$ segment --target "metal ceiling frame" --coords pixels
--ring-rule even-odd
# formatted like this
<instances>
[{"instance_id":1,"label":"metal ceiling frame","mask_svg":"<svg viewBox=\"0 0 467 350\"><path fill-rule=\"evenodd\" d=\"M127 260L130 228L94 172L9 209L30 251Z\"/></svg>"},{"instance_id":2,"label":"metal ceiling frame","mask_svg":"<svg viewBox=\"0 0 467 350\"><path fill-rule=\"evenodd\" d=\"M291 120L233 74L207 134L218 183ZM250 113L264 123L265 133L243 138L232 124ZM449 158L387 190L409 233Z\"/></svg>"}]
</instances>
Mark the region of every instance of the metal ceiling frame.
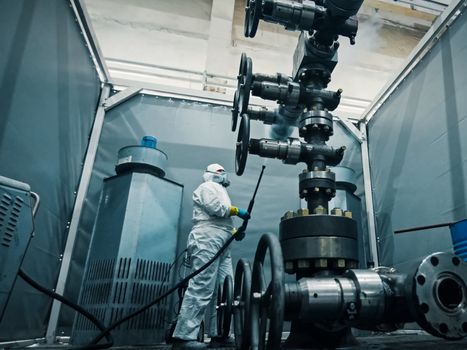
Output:
<instances>
[{"instance_id":1,"label":"metal ceiling frame","mask_svg":"<svg viewBox=\"0 0 467 350\"><path fill-rule=\"evenodd\" d=\"M379 0L394 5L409 8L413 10L432 14L439 15L449 6L449 1L447 2L440 0Z\"/></svg>"}]
</instances>

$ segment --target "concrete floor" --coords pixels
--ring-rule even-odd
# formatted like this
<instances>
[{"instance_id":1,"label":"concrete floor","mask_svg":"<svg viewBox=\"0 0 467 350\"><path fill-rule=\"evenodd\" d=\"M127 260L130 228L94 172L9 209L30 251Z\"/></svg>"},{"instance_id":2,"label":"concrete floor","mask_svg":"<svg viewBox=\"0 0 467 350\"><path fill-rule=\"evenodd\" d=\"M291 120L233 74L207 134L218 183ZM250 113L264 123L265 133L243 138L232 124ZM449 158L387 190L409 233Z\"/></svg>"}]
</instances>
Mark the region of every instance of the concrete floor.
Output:
<instances>
[{"instance_id":1,"label":"concrete floor","mask_svg":"<svg viewBox=\"0 0 467 350\"><path fill-rule=\"evenodd\" d=\"M424 334L408 334L404 335L390 335L363 337L358 337L360 345L355 347L347 348L345 349L361 349L382 350L421 349L425 350L430 349L439 349L448 350L467 349L467 339L460 341L448 341ZM110 349L153 350L168 350L172 348L164 344L159 345L145 346L135 346L113 347ZM71 346L61 345L50 346L46 345L36 345L32 347L27 347L27 349L31 349L31 348L44 350L48 349L52 350L67 349L74 349ZM20 349L16 347L15 349Z\"/></svg>"}]
</instances>

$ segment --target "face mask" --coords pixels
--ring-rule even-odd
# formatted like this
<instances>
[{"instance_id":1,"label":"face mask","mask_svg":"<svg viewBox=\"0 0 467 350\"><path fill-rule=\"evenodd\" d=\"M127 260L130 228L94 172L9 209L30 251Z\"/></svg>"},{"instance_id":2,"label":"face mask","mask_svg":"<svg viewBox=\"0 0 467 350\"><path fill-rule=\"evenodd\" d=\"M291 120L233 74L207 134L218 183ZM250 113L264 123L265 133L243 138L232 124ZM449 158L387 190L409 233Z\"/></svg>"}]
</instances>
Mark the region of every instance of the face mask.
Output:
<instances>
[{"instance_id":1,"label":"face mask","mask_svg":"<svg viewBox=\"0 0 467 350\"><path fill-rule=\"evenodd\" d=\"M230 181L227 173L223 172L225 173L220 174L222 177L222 182L220 182L224 187L228 187L230 185Z\"/></svg>"},{"instance_id":2,"label":"face mask","mask_svg":"<svg viewBox=\"0 0 467 350\"><path fill-rule=\"evenodd\" d=\"M212 181L220 184L225 187L227 187L230 185L230 181L227 173L225 172L218 173L216 172L209 172L213 174L212 179Z\"/></svg>"}]
</instances>

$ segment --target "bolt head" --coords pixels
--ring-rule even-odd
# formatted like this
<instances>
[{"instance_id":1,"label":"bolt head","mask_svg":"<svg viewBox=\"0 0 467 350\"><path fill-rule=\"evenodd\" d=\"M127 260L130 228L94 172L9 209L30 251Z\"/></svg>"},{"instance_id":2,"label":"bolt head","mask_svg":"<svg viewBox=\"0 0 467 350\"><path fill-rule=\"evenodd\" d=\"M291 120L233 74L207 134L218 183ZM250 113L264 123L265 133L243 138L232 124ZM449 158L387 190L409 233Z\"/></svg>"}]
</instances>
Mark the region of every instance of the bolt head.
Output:
<instances>
[{"instance_id":1,"label":"bolt head","mask_svg":"<svg viewBox=\"0 0 467 350\"><path fill-rule=\"evenodd\" d=\"M315 262L315 267L323 268L327 268L328 266L328 260L326 259L316 259Z\"/></svg>"},{"instance_id":2,"label":"bolt head","mask_svg":"<svg viewBox=\"0 0 467 350\"><path fill-rule=\"evenodd\" d=\"M343 212L341 208L335 208L331 210L331 214L337 216L343 216Z\"/></svg>"},{"instance_id":3,"label":"bolt head","mask_svg":"<svg viewBox=\"0 0 467 350\"><path fill-rule=\"evenodd\" d=\"M322 215L326 214L326 209L322 206L321 205L316 208L315 209L315 214L318 215Z\"/></svg>"}]
</instances>

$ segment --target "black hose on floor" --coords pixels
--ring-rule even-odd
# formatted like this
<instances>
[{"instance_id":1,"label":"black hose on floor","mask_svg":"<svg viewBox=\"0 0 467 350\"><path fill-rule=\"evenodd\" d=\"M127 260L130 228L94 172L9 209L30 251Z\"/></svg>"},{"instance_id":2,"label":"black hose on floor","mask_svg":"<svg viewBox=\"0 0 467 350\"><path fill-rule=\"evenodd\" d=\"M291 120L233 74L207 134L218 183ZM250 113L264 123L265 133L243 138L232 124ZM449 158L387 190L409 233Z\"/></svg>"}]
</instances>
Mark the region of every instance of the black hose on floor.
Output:
<instances>
[{"instance_id":1,"label":"black hose on floor","mask_svg":"<svg viewBox=\"0 0 467 350\"><path fill-rule=\"evenodd\" d=\"M108 327L92 340L89 346L95 345L96 344L111 331L123 323L145 311L165 298L186 284L190 279L199 274L209 267L225 250L235 238L235 235L232 235L227 241L213 257L205 264L200 268L190 274L166 292L148 304L114 323Z\"/></svg>"},{"instance_id":2,"label":"black hose on floor","mask_svg":"<svg viewBox=\"0 0 467 350\"><path fill-rule=\"evenodd\" d=\"M24 271L21 268L17 274L27 283L34 288L52 298L57 300L70 307L81 314L88 319L102 332L106 330L105 326L93 315L83 308L59 294L54 292L43 286L38 283L33 279ZM84 347L73 347L73 349L105 349L109 348L113 346L113 339L110 333L107 331L104 335L108 343L100 344L94 344L88 345Z\"/></svg>"}]
</instances>

